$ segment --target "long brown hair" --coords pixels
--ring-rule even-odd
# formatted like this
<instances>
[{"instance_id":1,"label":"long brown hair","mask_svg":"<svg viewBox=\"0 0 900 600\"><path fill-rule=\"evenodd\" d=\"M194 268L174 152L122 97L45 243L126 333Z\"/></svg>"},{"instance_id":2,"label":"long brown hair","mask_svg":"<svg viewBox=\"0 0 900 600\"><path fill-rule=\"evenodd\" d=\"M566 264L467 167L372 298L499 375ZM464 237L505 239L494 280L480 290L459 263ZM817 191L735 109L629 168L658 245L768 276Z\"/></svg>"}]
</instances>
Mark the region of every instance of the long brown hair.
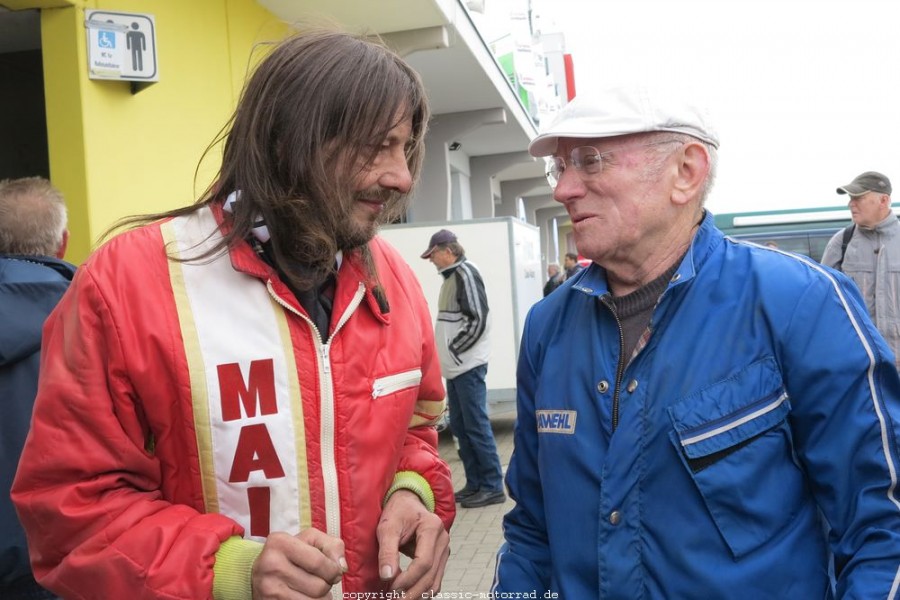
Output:
<instances>
[{"instance_id":1,"label":"long brown hair","mask_svg":"<svg viewBox=\"0 0 900 600\"><path fill-rule=\"evenodd\" d=\"M340 249L336 233L354 199L353 177L372 161L389 131L407 118L412 120L412 138L407 149L407 163L414 182L418 178L423 158L425 132L430 112L420 77L401 58L378 40L329 29L307 29L277 44L255 69L244 89L233 116L205 153L224 140L223 160L215 181L195 204L166 212L128 218L116 225L138 225L162 218L184 215L239 189L241 199L235 206L230 229L218 245L190 260L206 258L246 238L256 220L263 218L271 236L273 258L282 273L300 288L309 288L333 269L335 253ZM380 223L389 222L404 214L408 197L394 193L380 216ZM361 249L365 263L372 267L365 244Z\"/></svg>"}]
</instances>

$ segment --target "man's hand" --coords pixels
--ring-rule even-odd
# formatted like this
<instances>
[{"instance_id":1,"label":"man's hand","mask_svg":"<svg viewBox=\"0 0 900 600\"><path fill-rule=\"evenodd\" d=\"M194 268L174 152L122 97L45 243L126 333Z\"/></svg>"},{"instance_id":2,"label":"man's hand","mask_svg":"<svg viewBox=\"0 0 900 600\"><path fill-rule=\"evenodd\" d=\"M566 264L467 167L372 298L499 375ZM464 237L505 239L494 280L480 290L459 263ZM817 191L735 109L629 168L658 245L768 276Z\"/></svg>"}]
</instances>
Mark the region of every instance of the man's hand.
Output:
<instances>
[{"instance_id":1,"label":"man's hand","mask_svg":"<svg viewBox=\"0 0 900 600\"><path fill-rule=\"evenodd\" d=\"M330 598L331 587L338 582L347 568L343 541L316 529L310 528L295 536L277 532L268 536L262 551L254 563L251 576L253 600L271 600L294 599L298 600Z\"/></svg>"},{"instance_id":2,"label":"man's hand","mask_svg":"<svg viewBox=\"0 0 900 600\"><path fill-rule=\"evenodd\" d=\"M379 570L382 580L388 581L393 579L392 590L406 592L406 597L418 597L429 591L439 591L445 568L450 553L449 536L438 516L429 512L415 493L407 490L398 490L392 494L384 508L376 533L379 544ZM399 555L400 551L413 559L404 573L399 572Z\"/></svg>"}]
</instances>

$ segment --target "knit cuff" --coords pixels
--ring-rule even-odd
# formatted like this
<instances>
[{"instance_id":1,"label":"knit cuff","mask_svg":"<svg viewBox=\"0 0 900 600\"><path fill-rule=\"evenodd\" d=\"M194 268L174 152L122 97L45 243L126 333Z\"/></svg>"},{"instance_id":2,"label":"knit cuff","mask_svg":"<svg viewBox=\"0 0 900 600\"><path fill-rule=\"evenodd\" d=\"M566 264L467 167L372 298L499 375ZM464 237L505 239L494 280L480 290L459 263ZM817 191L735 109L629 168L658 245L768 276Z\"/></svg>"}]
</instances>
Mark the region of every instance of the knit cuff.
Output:
<instances>
[{"instance_id":1,"label":"knit cuff","mask_svg":"<svg viewBox=\"0 0 900 600\"><path fill-rule=\"evenodd\" d=\"M261 543L234 536L229 538L221 544L215 556L213 588L213 600L240 600L252 597L252 583L251 578L253 565L263 548Z\"/></svg>"},{"instance_id":2,"label":"knit cuff","mask_svg":"<svg viewBox=\"0 0 900 600\"><path fill-rule=\"evenodd\" d=\"M395 492L402 489L411 491L419 497L429 512L435 512L435 501L433 492L430 485L427 480L418 473L411 471L401 471L396 473L392 484L385 495L382 505L386 504L391 495Z\"/></svg>"}]
</instances>

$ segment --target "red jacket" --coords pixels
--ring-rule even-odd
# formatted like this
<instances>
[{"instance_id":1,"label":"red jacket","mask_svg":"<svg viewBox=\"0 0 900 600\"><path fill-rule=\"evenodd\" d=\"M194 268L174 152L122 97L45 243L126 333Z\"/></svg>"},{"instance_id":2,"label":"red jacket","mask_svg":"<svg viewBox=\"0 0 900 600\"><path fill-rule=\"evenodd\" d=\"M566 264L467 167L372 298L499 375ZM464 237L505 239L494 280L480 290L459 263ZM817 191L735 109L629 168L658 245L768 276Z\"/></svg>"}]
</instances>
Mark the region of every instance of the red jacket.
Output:
<instances>
[{"instance_id":1,"label":"red jacket","mask_svg":"<svg viewBox=\"0 0 900 600\"><path fill-rule=\"evenodd\" d=\"M213 566L219 545L232 535L262 541L270 531L294 533L312 526L344 539L349 570L342 582L344 592L380 590L375 531L385 494L399 470L422 474L433 491L438 514L449 530L455 513L449 469L437 454L434 422L443 409L444 396L429 312L416 277L394 249L377 237L369 245L390 310L381 310L355 254L345 256L338 274L329 342L323 345L295 297L247 243L212 261L169 261L163 250L190 259L223 219L218 204L189 215L127 232L102 247L84 264L45 328L41 380L32 426L13 489L13 498L28 536L36 578L65 598L211 598Z\"/></svg>"}]
</instances>

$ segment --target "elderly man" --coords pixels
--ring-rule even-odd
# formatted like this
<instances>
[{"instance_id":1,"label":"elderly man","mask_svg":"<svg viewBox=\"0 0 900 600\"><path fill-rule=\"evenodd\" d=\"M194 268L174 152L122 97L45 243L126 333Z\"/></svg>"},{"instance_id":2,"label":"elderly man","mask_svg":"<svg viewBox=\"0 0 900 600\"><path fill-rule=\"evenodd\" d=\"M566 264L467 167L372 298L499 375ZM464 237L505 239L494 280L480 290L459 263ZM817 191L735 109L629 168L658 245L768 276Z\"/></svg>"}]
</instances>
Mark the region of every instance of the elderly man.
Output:
<instances>
[{"instance_id":1,"label":"elderly man","mask_svg":"<svg viewBox=\"0 0 900 600\"><path fill-rule=\"evenodd\" d=\"M532 308L524 330L518 368L518 421L507 483L516 506L504 519L505 543L498 555L496 592L556 593L561 598L760 598L893 597L900 581L900 499L898 495L900 380L885 343L862 308L861 298L849 280L803 257L724 238L703 206L713 180L719 140L704 112L668 93L638 87L610 89L594 97L576 97L529 147L534 156L549 156L549 177L556 198L571 215L578 251L593 262L565 294L552 294Z\"/></svg>"},{"instance_id":2,"label":"elderly man","mask_svg":"<svg viewBox=\"0 0 900 600\"><path fill-rule=\"evenodd\" d=\"M560 269L559 263L550 263L547 267L547 280L543 288L543 296L545 297L559 287L564 282L564 276Z\"/></svg>"},{"instance_id":3,"label":"elderly man","mask_svg":"<svg viewBox=\"0 0 900 600\"><path fill-rule=\"evenodd\" d=\"M861 291L869 314L893 351L896 365L900 351L900 222L891 209L891 182L885 175L871 170L858 175L850 184L837 188L837 193L849 195L848 202L853 223L833 236L825 248L821 263L840 270L852 278Z\"/></svg>"},{"instance_id":4,"label":"elderly man","mask_svg":"<svg viewBox=\"0 0 900 600\"><path fill-rule=\"evenodd\" d=\"M443 279L437 306L438 312L435 329L442 372L446 380L450 428L458 443L458 453L463 464L466 481L464 487L455 493L456 500L464 508L477 508L506 502L506 495L503 489L503 474L487 408L486 376L490 354L490 314L484 282L480 272L474 264L466 259L465 250L453 232L443 229L431 236L427 250L420 257L433 263Z\"/></svg>"},{"instance_id":5,"label":"elderly man","mask_svg":"<svg viewBox=\"0 0 900 600\"><path fill-rule=\"evenodd\" d=\"M435 423L443 412L444 393L428 308L414 274L397 251L375 236L378 224L401 214L421 163L428 108L419 76L394 53L369 39L326 30L310 30L276 45L251 75L231 122L217 181L196 204L147 219L103 246L82 266L67 295L47 322L42 377L31 430L14 484L13 497L27 533L37 580L66 598L339 598L361 593L420 595L439 588L449 551L448 531L456 512L449 470L437 453ZM401 572L398 554L401 549L413 557Z\"/></svg>"},{"instance_id":6,"label":"elderly man","mask_svg":"<svg viewBox=\"0 0 900 600\"><path fill-rule=\"evenodd\" d=\"M42 328L45 320L68 288L75 271L74 266L62 260L68 243L67 213L63 195L48 181L40 176L0 181L0 400L0 532L0 597L8 600L54 598L53 594L39 588L32 575L25 535L19 523L9 494L19 457L29 429L38 382Z\"/></svg>"}]
</instances>

